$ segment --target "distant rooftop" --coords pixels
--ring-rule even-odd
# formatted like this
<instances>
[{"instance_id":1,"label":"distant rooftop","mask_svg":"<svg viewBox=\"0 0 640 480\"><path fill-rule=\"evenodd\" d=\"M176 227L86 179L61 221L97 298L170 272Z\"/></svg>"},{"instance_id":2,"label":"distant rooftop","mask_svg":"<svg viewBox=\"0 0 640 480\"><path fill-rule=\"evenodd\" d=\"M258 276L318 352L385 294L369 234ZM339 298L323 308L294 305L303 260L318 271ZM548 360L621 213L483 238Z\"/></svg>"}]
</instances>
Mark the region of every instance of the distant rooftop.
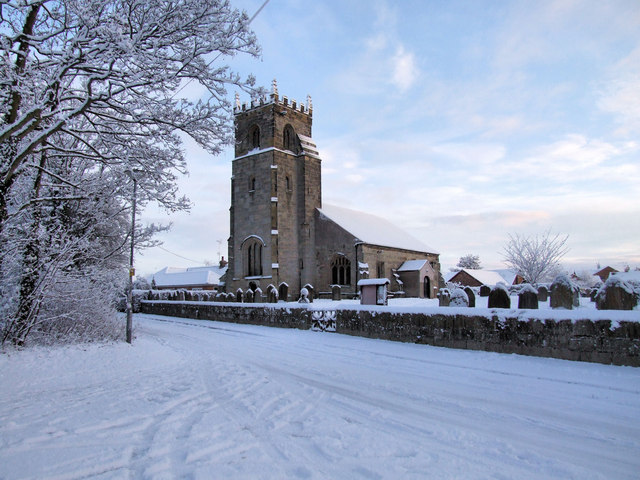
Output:
<instances>
[{"instance_id":1,"label":"distant rooftop","mask_svg":"<svg viewBox=\"0 0 640 480\"><path fill-rule=\"evenodd\" d=\"M191 267L187 268L175 267L166 267L153 275L153 279L157 287L176 287L199 286L214 286L219 284L221 275L226 271L226 267L221 268L218 266L202 266L200 267Z\"/></svg>"}]
</instances>

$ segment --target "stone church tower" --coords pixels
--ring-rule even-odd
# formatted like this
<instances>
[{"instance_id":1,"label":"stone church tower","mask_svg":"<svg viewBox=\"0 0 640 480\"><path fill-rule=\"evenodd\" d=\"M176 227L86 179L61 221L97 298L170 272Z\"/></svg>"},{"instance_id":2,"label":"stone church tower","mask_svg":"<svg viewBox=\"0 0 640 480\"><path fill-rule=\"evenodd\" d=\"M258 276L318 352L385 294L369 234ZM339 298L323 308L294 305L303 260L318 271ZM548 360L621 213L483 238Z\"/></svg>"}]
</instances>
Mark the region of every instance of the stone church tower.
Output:
<instances>
[{"instance_id":1,"label":"stone church tower","mask_svg":"<svg viewBox=\"0 0 640 480\"><path fill-rule=\"evenodd\" d=\"M260 287L264 293L270 284L278 288L285 281L291 292L298 292L303 285L313 282L315 271L315 245L314 216L316 209L321 208L321 161L312 138L312 109L310 97L305 105L278 95L276 81L270 99L260 99L241 105L236 95L235 122L235 157L232 163L230 222L230 235L228 243L228 269L226 277L226 291L235 293L238 288Z\"/></svg>"},{"instance_id":2,"label":"stone church tower","mask_svg":"<svg viewBox=\"0 0 640 480\"><path fill-rule=\"evenodd\" d=\"M312 109L310 97L304 105L278 95L275 80L271 97L256 100L241 105L237 95L234 113L235 133L235 157L232 164L230 223L230 235L228 243L228 268L224 277L226 292L261 288L264 298L270 284L277 289L282 300L287 289L289 300L298 298L301 289L309 283L318 297L325 298L339 285L341 297L350 298L358 294L358 281L371 277L390 278L392 291L413 296L434 298L439 285L439 253L381 217L336 206L321 204L321 160L312 137Z\"/></svg>"}]
</instances>

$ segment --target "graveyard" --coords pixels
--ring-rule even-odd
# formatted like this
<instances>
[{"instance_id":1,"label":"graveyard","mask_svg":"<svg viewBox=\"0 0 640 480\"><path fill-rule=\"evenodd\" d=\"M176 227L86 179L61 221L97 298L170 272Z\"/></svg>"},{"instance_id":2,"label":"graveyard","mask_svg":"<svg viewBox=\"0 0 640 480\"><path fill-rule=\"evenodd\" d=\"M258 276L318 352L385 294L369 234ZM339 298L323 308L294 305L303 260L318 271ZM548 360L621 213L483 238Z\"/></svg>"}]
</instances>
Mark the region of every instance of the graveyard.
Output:
<instances>
[{"instance_id":1,"label":"graveyard","mask_svg":"<svg viewBox=\"0 0 640 480\"><path fill-rule=\"evenodd\" d=\"M310 284L300 299L278 299L278 291L274 286L264 295L261 290L231 293L138 291L136 308L143 313L244 324L251 324L300 329L314 329L359 336L456 348L521 354L609 364L640 366L640 328L634 279L608 281L588 296L581 293L565 275L549 285L541 285L537 289L530 285L484 287L463 289L453 285L440 289L438 299L404 298L390 294L382 305L362 305L360 298L342 299L338 288L333 288L331 298L314 298Z\"/></svg>"}]
</instances>

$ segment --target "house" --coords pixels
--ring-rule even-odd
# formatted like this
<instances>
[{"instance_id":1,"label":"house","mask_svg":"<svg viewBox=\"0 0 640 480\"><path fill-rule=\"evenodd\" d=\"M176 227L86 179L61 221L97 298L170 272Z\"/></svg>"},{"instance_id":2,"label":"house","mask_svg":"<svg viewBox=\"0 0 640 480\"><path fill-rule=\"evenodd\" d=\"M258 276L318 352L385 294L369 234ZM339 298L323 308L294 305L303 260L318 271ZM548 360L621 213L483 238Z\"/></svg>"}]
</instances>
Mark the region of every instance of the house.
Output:
<instances>
[{"instance_id":1,"label":"house","mask_svg":"<svg viewBox=\"0 0 640 480\"><path fill-rule=\"evenodd\" d=\"M374 215L322 203L321 194L321 158L312 136L313 109L310 98L304 104L279 96L275 82L270 99L263 98L241 105L238 96L234 112L235 134L235 157L232 163L230 222L230 236L228 242L229 266L224 279L227 292L260 288L265 292L270 284L295 296L306 285L314 286L314 292L329 292L332 285L340 285L343 295L356 294L358 281L364 278L390 278L406 261L419 260L430 264L420 272L425 275L417 284L424 285L426 277L429 286L427 296L434 297L437 291L440 266L438 252L386 220ZM419 296L426 295L423 286L414 290Z\"/></svg>"},{"instance_id":2,"label":"house","mask_svg":"<svg viewBox=\"0 0 640 480\"><path fill-rule=\"evenodd\" d=\"M504 278L504 283L508 285L518 285L526 282L523 276L512 270L508 269L497 269L492 271L496 272Z\"/></svg>"},{"instance_id":3,"label":"house","mask_svg":"<svg viewBox=\"0 0 640 480\"><path fill-rule=\"evenodd\" d=\"M599 278L602 282L606 282L610 274L619 272L615 269L613 267L607 266L603 268L594 273L593 275L599 277Z\"/></svg>"},{"instance_id":4,"label":"house","mask_svg":"<svg viewBox=\"0 0 640 480\"><path fill-rule=\"evenodd\" d=\"M226 271L226 263L223 258L218 266L207 266L183 268L175 267L166 267L153 275L152 280L152 288L160 290L175 290L179 289L194 290L218 290L221 283L221 277Z\"/></svg>"},{"instance_id":5,"label":"house","mask_svg":"<svg viewBox=\"0 0 640 480\"><path fill-rule=\"evenodd\" d=\"M463 286L478 287L483 285L492 286L498 283L504 283L508 285L514 285L523 283L523 279L520 275L508 270L486 270L463 269L452 274L447 281L449 283L457 283Z\"/></svg>"},{"instance_id":6,"label":"house","mask_svg":"<svg viewBox=\"0 0 640 480\"><path fill-rule=\"evenodd\" d=\"M490 286L495 285L498 283L506 283L504 278L498 273L493 271L485 270L461 269L460 271L456 272L448 278L448 283L456 283L462 285L462 286L477 287L484 285Z\"/></svg>"}]
</instances>

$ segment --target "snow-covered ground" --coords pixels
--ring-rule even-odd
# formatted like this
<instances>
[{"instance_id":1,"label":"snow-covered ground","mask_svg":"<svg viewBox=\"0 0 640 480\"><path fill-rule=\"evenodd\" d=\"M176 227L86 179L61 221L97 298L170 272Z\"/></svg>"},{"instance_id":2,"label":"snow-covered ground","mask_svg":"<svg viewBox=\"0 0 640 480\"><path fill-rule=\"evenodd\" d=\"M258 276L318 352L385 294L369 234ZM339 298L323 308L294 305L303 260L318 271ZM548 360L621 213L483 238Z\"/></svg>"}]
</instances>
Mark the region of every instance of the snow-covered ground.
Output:
<instances>
[{"instance_id":1,"label":"snow-covered ground","mask_svg":"<svg viewBox=\"0 0 640 480\"><path fill-rule=\"evenodd\" d=\"M137 315L134 346L124 344L80 346L11 351L0 356L0 478L219 478L345 478L581 478L637 478L640 471L640 369L397 343L334 334Z\"/></svg>"}]
</instances>

